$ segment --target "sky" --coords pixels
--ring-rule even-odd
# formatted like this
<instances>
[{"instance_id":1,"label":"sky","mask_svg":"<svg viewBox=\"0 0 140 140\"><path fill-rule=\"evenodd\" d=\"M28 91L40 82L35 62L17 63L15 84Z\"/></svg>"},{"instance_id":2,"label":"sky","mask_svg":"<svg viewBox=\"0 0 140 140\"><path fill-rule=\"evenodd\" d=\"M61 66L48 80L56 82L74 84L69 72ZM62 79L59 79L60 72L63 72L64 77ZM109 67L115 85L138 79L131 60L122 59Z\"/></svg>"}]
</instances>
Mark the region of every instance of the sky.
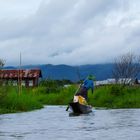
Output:
<instances>
[{"instance_id":1,"label":"sky","mask_svg":"<svg viewBox=\"0 0 140 140\"><path fill-rule=\"evenodd\" d=\"M52 64L56 65L59 64L76 65L93 64L108 63L113 62L115 57L130 52L139 55L140 49L140 0L0 0L0 59L4 59L7 65L19 65L20 53L21 57L22 65L47 64Z\"/></svg>"}]
</instances>

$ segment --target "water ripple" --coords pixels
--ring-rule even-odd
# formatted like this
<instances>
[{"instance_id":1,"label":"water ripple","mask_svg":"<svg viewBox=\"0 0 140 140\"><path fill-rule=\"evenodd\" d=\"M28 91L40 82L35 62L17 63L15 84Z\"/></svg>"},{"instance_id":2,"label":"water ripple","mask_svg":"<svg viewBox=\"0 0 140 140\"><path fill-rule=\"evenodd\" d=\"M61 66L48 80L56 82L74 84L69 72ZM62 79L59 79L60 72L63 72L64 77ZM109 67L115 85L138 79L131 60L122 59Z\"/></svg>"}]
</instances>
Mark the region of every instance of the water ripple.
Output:
<instances>
[{"instance_id":1,"label":"water ripple","mask_svg":"<svg viewBox=\"0 0 140 140\"><path fill-rule=\"evenodd\" d=\"M69 112L65 111L66 106L48 106L43 109L35 111L23 113L10 114L0 115L0 140L39 140L37 139L46 140L48 139L53 140L72 140L70 139L77 140L132 140L139 140L140 134L139 135L140 127L140 110L138 109L112 110L108 110L100 109L101 110L94 109L93 112L87 115L83 115L73 116L69 117Z\"/></svg>"}]
</instances>

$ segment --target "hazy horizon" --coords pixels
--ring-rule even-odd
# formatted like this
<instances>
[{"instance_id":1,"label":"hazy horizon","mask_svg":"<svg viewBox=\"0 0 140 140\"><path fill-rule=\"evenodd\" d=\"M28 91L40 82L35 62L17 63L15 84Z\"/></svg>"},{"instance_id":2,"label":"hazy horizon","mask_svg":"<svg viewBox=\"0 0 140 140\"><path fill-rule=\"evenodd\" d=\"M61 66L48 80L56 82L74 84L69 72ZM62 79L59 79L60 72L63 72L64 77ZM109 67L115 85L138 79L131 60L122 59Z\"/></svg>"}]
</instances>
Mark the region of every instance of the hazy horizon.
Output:
<instances>
[{"instance_id":1,"label":"hazy horizon","mask_svg":"<svg viewBox=\"0 0 140 140\"><path fill-rule=\"evenodd\" d=\"M78 65L77 63L77 65L63 64L50 64L48 63L44 64L46 63L38 64L27 64L23 65L21 64L21 66L37 66L35 65L39 66L40 64L40 66L45 65L51 65L55 66L60 65L73 66L79 66L92 65L104 65L113 64L113 62L111 63L104 63L90 64L86 64ZM9 65L5 64L4 67L19 67L20 65L20 64L14 65Z\"/></svg>"}]
</instances>

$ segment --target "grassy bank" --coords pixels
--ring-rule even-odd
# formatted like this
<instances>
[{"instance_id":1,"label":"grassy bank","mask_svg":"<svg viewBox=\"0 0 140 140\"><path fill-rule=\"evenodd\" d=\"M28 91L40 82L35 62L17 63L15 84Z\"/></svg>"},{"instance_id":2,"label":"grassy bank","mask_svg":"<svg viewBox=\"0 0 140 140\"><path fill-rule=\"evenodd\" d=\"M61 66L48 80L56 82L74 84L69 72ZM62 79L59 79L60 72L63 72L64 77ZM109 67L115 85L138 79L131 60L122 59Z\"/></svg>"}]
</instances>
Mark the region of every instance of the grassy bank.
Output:
<instances>
[{"instance_id":1,"label":"grassy bank","mask_svg":"<svg viewBox=\"0 0 140 140\"><path fill-rule=\"evenodd\" d=\"M0 87L0 114L7 113L19 112L28 111L36 109L39 109L43 107L43 105L67 105L70 100L71 99L72 99L74 91L76 90L76 87L74 86L72 86L68 88L62 88L60 92L48 93L46 91L46 87L44 87L40 86L40 87L28 89L24 88L22 88L22 92L19 96L18 92L17 87Z\"/></svg>"},{"instance_id":2,"label":"grassy bank","mask_svg":"<svg viewBox=\"0 0 140 140\"><path fill-rule=\"evenodd\" d=\"M140 108L140 87L132 86L128 86L124 87L119 85L113 85L111 86L104 86L96 89L93 96L92 97L90 93L89 99L89 103L96 107L100 107L113 108Z\"/></svg>"},{"instance_id":3,"label":"grassy bank","mask_svg":"<svg viewBox=\"0 0 140 140\"><path fill-rule=\"evenodd\" d=\"M41 108L44 106L39 102L38 101L36 96L33 96L31 89L29 92L27 89L23 89L23 90L22 94L19 95L17 91L17 88L15 87L2 87L5 88L4 91L4 92L0 100L0 113L6 113L17 112L28 111ZM2 89L1 91L3 91Z\"/></svg>"},{"instance_id":4,"label":"grassy bank","mask_svg":"<svg viewBox=\"0 0 140 140\"><path fill-rule=\"evenodd\" d=\"M19 95L17 91L17 87L0 87L0 114L5 113L17 112L28 111L36 109L39 109L43 107L43 105L66 105L72 100L74 93L78 87L74 85L67 88L63 88L58 92L54 92L49 93L46 91L46 87L40 86L36 88L28 89L24 88L22 89L22 93ZM92 95L89 91L89 96L88 103L95 107L117 108L140 108L140 87L134 87L136 86L130 87L124 87L117 85L114 85L110 86L105 86L99 87L95 89L93 94Z\"/></svg>"}]
</instances>

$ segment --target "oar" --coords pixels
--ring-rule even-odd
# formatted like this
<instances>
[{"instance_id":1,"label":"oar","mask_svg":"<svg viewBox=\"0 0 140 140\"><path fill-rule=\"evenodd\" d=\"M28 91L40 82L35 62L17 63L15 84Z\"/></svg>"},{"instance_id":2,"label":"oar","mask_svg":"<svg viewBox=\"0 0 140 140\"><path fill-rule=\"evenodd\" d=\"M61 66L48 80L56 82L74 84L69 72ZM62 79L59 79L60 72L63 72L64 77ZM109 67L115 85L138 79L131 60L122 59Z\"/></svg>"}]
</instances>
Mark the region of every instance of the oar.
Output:
<instances>
[{"instance_id":1,"label":"oar","mask_svg":"<svg viewBox=\"0 0 140 140\"><path fill-rule=\"evenodd\" d=\"M66 109L67 112L69 108L69 104Z\"/></svg>"},{"instance_id":2,"label":"oar","mask_svg":"<svg viewBox=\"0 0 140 140\"><path fill-rule=\"evenodd\" d=\"M76 91L74 95L77 93L81 86L81 84L80 84L78 89ZM66 109L67 112L69 109L69 104ZM72 98L72 100L73 100L73 99Z\"/></svg>"}]
</instances>

